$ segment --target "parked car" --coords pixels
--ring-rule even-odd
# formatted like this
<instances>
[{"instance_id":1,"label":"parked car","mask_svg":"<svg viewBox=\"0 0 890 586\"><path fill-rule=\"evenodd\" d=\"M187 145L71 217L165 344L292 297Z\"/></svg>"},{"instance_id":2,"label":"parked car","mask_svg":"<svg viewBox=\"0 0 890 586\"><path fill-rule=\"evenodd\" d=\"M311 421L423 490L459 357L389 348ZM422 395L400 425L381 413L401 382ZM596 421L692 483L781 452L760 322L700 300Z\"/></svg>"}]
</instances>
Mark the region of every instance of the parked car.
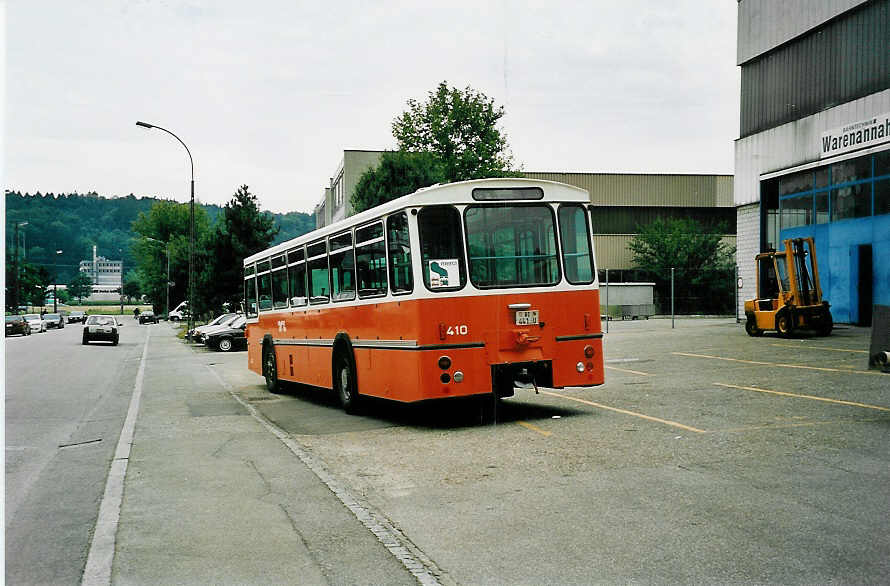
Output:
<instances>
[{"instance_id":1,"label":"parked car","mask_svg":"<svg viewBox=\"0 0 890 586\"><path fill-rule=\"evenodd\" d=\"M86 345L92 341L110 341L113 345L117 345L119 341L119 337L118 328L124 324L115 321L117 320L112 315L91 315L87 319L83 328L82 344Z\"/></svg>"},{"instance_id":2,"label":"parked car","mask_svg":"<svg viewBox=\"0 0 890 586\"><path fill-rule=\"evenodd\" d=\"M5 321L6 325L5 336L18 335L30 335L31 331L29 323L25 320L23 316L11 315L7 316Z\"/></svg>"},{"instance_id":3,"label":"parked car","mask_svg":"<svg viewBox=\"0 0 890 586\"><path fill-rule=\"evenodd\" d=\"M179 321L183 319L188 319L189 315L188 306L188 301L184 301L177 305L173 310L169 312L168 319L172 321Z\"/></svg>"},{"instance_id":4,"label":"parked car","mask_svg":"<svg viewBox=\"0 0 890 586\"><path fill-rule=\"evenodd\" d=\"M208 323L197 327L190 331L193 340L202 341L204 333L214 328L222 325L226 325L233 320L238 317L239 314L235 313L225 313L215 318L215 319Z\"/></svg>"},{"instance_id":5,"label":"parked car","mask_svg":"<svg viewBox=\"0 0 890 586\"><path fill-rule=\"evenodd\" d=\"M60 313L46 313L43 317L47 324L47 329L51 328L60 329L64 327L65 321Z\"/></svg>"},{"instance_id":6,"label":"parked car","mask_svg":"<svg viewBox=\"0 0 890 586\"><path fill-rule=\"evenodd\" d=\"M153 311L147 310L139 314L138 321L140 325L148 323L159 323L159 319L157 315L155 315Z\"/></svg>"},{"instance_id":7,"label":"parked car","mask_svg":"<svg viewBox=\"0 0 890 586\"><path fill-rule=\"evenodd\" d=\"M24 317L28 322L30 326L31 332L38 332L38 333L47 331L47 324L41 315L37 314L26 314Z\"/></svg>"},{"instance_id":8,"label":"parked car","mask_svg":"<svg viewBox=\"0 0 890 586\"><path fill-rule=\"evenodd\" d=\"M86 316L85 312L81 311L71 311L67 316L67 322L72 323L77 322L82 323L86 320Z\"/></svg>"},{"instance_id":9,"label":"parked car","mask_svg":"<svg viewBox=\"0 0 890 586\"><path fill-rule=\"evenodd\" d=\"M227 352L237 348L242 348L246 349L247 344L246 333L246 317L239 316L227 326L221 329L217 329L205 335L205 344L209 347L220 351Z\"/></svg>"}]
</instances>

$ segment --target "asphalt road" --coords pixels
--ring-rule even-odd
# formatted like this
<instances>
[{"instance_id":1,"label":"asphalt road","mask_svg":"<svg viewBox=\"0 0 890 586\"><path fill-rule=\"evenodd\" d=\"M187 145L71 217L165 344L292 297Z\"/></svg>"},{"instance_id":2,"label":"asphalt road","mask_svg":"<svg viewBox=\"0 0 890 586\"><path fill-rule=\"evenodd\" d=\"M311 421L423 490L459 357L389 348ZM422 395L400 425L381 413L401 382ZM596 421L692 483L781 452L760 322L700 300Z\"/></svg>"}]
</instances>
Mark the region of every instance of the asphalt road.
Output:
<instances>
[{"instance_id":1,"label":"asphalt road","mask_svg":"<svg viewBox=\"0 0 890 586\"><path fill-rule=\"evenodd\" d=\"M5 431L6 447L5 535L6 584L76 584L80 581L108 470L126 413L146 332L125 316L119 346L103 343L81 346L82 325L71 324L62 329L28 336L6 338Z\"/></svg>"}]
</instances>

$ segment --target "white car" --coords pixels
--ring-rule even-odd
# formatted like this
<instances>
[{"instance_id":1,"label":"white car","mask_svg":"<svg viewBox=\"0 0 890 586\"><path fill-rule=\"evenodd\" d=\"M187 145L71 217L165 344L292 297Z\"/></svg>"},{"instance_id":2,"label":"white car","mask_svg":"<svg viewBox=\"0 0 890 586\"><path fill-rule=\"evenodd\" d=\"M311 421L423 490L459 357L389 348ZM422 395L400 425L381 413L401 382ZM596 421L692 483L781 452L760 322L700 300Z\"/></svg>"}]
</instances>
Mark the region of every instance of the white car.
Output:
<instances>
[{"instance_id":1,"label":"white car","mask_svg":"<svg viewBox=\"0 0 890 586\"><path fill-rule=\"evenodd\" d=\"M207 331L215 328L221 325L226 325L239 316L235 313L227 313L219 316L207 324L197 327L190 331L190 333L193 339L200 342Z\"/></svg>"},{"instance_id":2,"label":"white car","mask_svg":"<svg viewBox=\"0 0 890 586\"><path fill-rule=\"evenodd\" d=\"M24 317L27 321L30 327L32 333L37 331L38 333L47 331L47 323L40 314L26 314Z\"/></svg>"}]
</instances>

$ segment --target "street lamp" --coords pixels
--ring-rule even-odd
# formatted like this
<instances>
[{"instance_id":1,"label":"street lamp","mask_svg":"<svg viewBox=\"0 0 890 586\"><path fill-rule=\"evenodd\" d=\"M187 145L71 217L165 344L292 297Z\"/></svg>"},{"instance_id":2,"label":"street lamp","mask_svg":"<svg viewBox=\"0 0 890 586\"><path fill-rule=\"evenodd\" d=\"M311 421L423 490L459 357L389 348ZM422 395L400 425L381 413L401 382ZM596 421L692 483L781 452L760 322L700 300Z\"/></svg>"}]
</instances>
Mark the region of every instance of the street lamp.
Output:
<instances>
[{"instance_id":1,"label":"street lamp","mask_svg":"<svg viewBox=\"0 0 890 586\"><path fill-rule=\"evenodd\" d=\"M18 235L19 227L28 225L27 221L23 222L15 223L15 252L14 263L15 285L14 289L15 293L14 298L14 306L13 311L17 314L19 310L20 302L20 280L18 243L19 241Z\"/></svg>"},{"instance_id":2,"label":"street lamp","mask_svg":"<svg viewBox=\"0 0 890 586\"><path fill-rule=\"evenodd\" d=\"M158 126L137 120L136 125L148 129L158 129L174 137L185 149L189 156L191 168L191 173L190 216L189 249L189 261L188 306L189 310L188 327L188 340L191 344L191 332L194 328L194 314L195 310L194 295L194 265L195 231L194 190L194 166L192 156L186 144L177 136L173 132Z\"/></svg>"},{"instance_id":3,"label":"street lamp","mask_svg":"<svg viewBox=\"0 0 890 586\"><path fill-rule=\"evenodd\" d=\"M165 252L167 263L166 290L166 297L165 314L169 318L169 302L170 280L170 263L169 246L169 242L164 242L160 240L145 236L144 238L148 240L156 242L165 245Z\"/></svg>"},{"instance_id":4,"label":"street lamp","mask_svg":"<svg viewBox=\"0 0 890 586\"><path fill-rule=\"evenodd\" d=\"M54 299L53 297L54 305L54 309L53 313L57 313L57 292L58 270L57 266L55 272L55 278L53 279L54 283L53 282L54 288ZM56 250L56 254L57 256L62 254L64 250Z\"/></svg>"}]
</instances>

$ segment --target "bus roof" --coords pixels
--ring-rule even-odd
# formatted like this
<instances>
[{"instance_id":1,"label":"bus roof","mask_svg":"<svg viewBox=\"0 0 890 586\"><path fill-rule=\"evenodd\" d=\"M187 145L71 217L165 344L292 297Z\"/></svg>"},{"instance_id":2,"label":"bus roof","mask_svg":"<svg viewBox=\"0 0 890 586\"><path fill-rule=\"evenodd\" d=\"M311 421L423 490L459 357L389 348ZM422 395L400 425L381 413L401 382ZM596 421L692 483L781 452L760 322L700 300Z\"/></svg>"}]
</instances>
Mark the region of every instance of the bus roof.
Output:
<instances>
[{"instance_id":1,"label":"bus roof","mask_svg":"<svg viewBox=\"0 0 890 586\"><path fill-rule=\"evenodd\" d=\"M317 240L410 207L443 204L473 204L498 203L477 201L472 198L472 189L479 187L492 189L501 188L540 186L544 189L544 200L505 200L507 201L533 203L537 201L551 202L555 201L567 202L590 203L590 196L586 190L567 184L543 180L523 178L490 178L434 185L379 205L331 224L279 244L245 258L244 265L282 253L295 246Z\"/></svg>"}]
</instances>

